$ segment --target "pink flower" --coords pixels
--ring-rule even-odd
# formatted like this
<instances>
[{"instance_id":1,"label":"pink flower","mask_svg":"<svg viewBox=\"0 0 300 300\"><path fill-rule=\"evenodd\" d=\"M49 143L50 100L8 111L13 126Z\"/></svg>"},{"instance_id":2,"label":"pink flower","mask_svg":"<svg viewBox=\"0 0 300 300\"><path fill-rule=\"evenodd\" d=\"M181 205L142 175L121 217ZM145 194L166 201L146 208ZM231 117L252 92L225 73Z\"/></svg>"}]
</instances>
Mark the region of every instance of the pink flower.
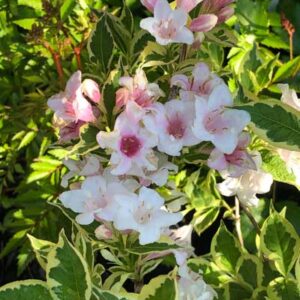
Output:
<instances>
[{"instance_id":1,"label":"pink flower","mask_svg":"<svg viewBox=\"0 0 300 300\"><path fill-rule=\"evenodd\" d=\"M193 131L197 138L203 141L211 141L218 150L226 154L231 154L238 145L238 138L243 129L250 121L250 115L245 111L226 108L228 106L232 106L233 102L229 91L226 85L218 85L212 92L208 99L196 96L196 117L194 122Z\"/></svg>"},{"instance_id":2,"label":"pink flower","mask_svg":"<svg viewBox=\"0 0 300 300\"><path fill-rule=\"evenodd\" d=\"M128 103L128 102L133 101L139 106L144 108L149 107L160 97L164 96L163 92L156 83L149 83L143 70L142 69L138 69L135 76L131 77L125 76L120 78L119 83L124 88L120 88L116 93L116 104L118 108L120 108Z\"/></svg>"},{"instance_id":3,"label":"pink flower","mask_svg":"<svg viewBox=\"0 0 300 300\"><path fill-rule=\"evenodd\" d=\"M229 177L221 183L217 185L219 190L221 194L228 197L236 195L241 202L248 206L257 206L259 200L256 196L256 194L263 194L269 192L273 181L272 175L264 172L260 170L261 164L261 158L259 153L255 153L257 154L253 158L255 162L257 170L249 170L239 177L237 178Z\"/></svg>"},{"instance_id":4,"label":"pink flower","mask_svg":"<svg viewBox=\"0 0 300 300\"><path fill-rule=\"evenodd\" d=\"M51 97L48 101L48 105L51 109L55 111L55 115L60 118L67 122L79 122L77 121L90 122L95 121L95 115L94 117L92 106L86 99L83 95L83 92L81 80L81 72L77 70L71 77L67 83L65 91L55 95ZM90 81L84 85L84 89L93 100L98 100L94 97L95 93L95 85L93 85L93 92L92 92Z\"/></svg>"},{"instance_id":5,"label":"pink flower","mask_svg":"<svg viewBox=\"0 0 300 300\"><path fill-rule=\"evenodd\" d=\"M110 132L99 132L97 136L97 140L100 146L100 147L110 149L112 153L110 161L113 167L112 174L119 175L123 175L135 165L139 168L145 168L146 170L153 171L157 169L157 159L153 159L153 152L152 148L157 145L157 138L144 128L143 128L137 123L128 118L128 117L124 111L116 120L114 131Z\"/></svg>"},{"instance_id":6,"label":"pink flower","mask_svg":"<svg viewBox=\"0 0 300 300\"><path fill-rule=\"evenodd\" d=\"M141 28L142 28L150 32L156 39L157 43L162 45L166 45L172 43L179 43L192 44L194 39L193 34L189 29L185 27L188 18L188 14L184 10L180 8L172 10L167 0L158 0L155 5L154 10L154 17L147 18L142 20L140 24Z\"/></svg>"},{"instance_id":7,"label":"pink flower","mask_svg":"<svg viewBox=\"0 0 300 300\"><path fill-rule=\"evenodd\" d=\"M155 5L157 1L158 0L141 0L141 2L149 11L153 12L154 10Z\"/></svg>"},{"instance_id":8,"label":"pink flower","mask_svg":"<svg viewBox=\"0 0 300 300\"><path fill-rule=\"evenodd\" d=\"M195 113L195 109L194 102L190 101L172 100L163 105L161 103L159 109L156 114L147 115L144 118L145 127L158 136L158 150L173 156L179 156L181 149L185 146L191 146L199 143L199 139L197 139L192 130L192 126Z\"/></svg>"},{"instance_id":9,"label":"pink flower","mask_svg":"<svg viewBox=\"0 0 300 300\"><path fill-rule=\"evenodd\" d=\"M239 137L237 146L231 154L225 154L216 148L212 151L208 160L208 166L221 172L222 176L239 177L249 169L256 170L256 166L254 161L251 156L247 151L246 148L249 144L251 140L251 136L247 133L243 132Z\"/></svg>"},{"instance_id":10,"label":"pink flower","mask_svg":"<svg viewBox=\"0 0 300 300\"><path fill-rule=\"evenodd\" d=\"M192 78L189 79L186 75L180 74L174 75L171 79L171 86L177 86L181 88L180 95L182 99L194 99L194 94L203 97L208 97L211 93L215 87L221 84L225 84L221 78L210 72L209 67L204 63L198 63L194 68L192 72Z\"/></svg>"},{"instance_id":11,"label":"pink flower","mask_svg":"<svg viewBox=\"0 0 300 300\"><path fill-rule=\"evenodd\" d=\"M74 122L68 123L65 125L60 125L59 134L60 138L59 141L62 142L67 142L73 139L75 139L79 138L80 134L80 127L86 123L82 121L77 121L79 122ZM65 121L64 123L66 123Z\"/></svg>"}]
</instances>

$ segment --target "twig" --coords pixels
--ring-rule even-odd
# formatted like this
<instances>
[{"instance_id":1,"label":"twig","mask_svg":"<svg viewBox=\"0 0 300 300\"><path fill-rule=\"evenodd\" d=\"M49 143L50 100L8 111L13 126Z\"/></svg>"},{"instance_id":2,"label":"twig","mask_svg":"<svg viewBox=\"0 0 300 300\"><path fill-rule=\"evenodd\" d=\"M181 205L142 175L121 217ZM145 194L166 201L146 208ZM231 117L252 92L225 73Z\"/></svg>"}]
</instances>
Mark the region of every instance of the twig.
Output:
<instances>
[{"instance_id":1,"label":"twig","mask_svg":"<svg viewBox=\"0 0 300 300\"><path fill-rule=\"evenodd\" d=\"M260 227L259 226L249 209L240 202L240 205L247 216L251 222L255 229L258 235L260 235L261 231Z\"/></svg>"},{"instance_id":2,"label":"twig","mask_svg":"<svg viewBox=\"0 0 300 300\"><path fill-rule=\"evenodd\" d=\"M293 58L293 36L295 32L295 28L292 23L288 20L284 14L285 13L281 13L281 22L283 27L287 32L289 36L290 54L290 60L294 59Z\"/></svg>"}]
</instances>

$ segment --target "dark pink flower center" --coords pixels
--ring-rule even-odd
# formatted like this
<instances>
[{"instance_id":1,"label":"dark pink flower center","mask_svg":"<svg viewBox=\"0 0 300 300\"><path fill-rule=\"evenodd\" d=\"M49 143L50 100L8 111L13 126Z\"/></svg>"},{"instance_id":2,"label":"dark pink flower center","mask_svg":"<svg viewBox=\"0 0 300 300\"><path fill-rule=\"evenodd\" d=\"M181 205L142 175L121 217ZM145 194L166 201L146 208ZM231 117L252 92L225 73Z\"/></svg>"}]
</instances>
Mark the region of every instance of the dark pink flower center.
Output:
<instances>
[{"instance_id":1,"label":"dark pink flower center","mask_svg":"<svg viewBox=\"0 0 300 300\"><path fill-rule=\"evenodd\" d=\"M164 39L171 39L175 37L177 32L176 25L172 19L169 19L165 20L161 20L157 26L157 28L156 29L159 36Z\"/></svg>"},{"instance_id":2,"label":"dark pink flower center","mask_svg":"<svg viewBox=\"0 0 300 300\"><path fill-rule=\"evenodd\" d=\"M182 119L182 118L177 114L171 118L168 123L167 132L175 138L178 139L184 138L183 137L185 133L186 127L185 123Z\"/></svg>"},{"instance_id":3,"label":"dark pink flower center","mask_svg":"<svg viewBox=\"0 0 300 300\"><path fill-rule=\"evenodd\" d=\"M132 135L128 136L126 136L122 137L120 145L120 149L122 153L129 157L131 157L137 154L141 147L142 146L140 141L136 136Z\"/></svg>"},{"instance_id":4,"label":"dark pink flower center","mask_svg":"<svg viewBox=\"0 0 300 300\"><path fill-rule=\"evenodd\" d=\"M225 154L225 158L228 163L235 165L242 165L245 159L245 151L238 149L236 149L233 153L229 154Z\"/></svg>"}]
</instances>

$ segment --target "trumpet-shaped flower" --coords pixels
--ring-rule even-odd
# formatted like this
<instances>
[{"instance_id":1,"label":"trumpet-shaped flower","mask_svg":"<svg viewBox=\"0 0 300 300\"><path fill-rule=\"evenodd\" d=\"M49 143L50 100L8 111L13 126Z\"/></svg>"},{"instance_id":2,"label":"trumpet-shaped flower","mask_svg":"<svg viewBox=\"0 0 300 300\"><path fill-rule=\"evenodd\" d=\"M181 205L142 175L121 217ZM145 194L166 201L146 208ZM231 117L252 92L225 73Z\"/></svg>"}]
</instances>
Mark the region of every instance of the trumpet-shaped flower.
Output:
<instances>
[{"instance_id":1,"label":"trumpet-shaped flower","mask_svg":"<svg viewBox=\"0 0 300 300\"><path fill-rule=\"evenodd\" d=\"M281 101L299 111L300 111L300 98L299 100L296 91L292 89L290 89L288 84L278 84L278 87L281 89L282 93Z\"/></svg>"},{"instance_id":2,"label":"trumpet-shaped flower","mask_svg":"<svg viewBox=\"0 0 300 300\"><path fill-rule=\"evenodd\" d=\"M143 187L140 190L138 195L134 194L130 195L120 194L116 197L119 207L117 211L117 214L114 219L114 224L117 229L122 230L126 230L130 229L139 232L139 240L141 245L142 245L158 241L164 229L179 222L182 218L181 213L170 213L163 208L164 201L157 192L151 189Z\"/></svg>"},{"instance_id":3,"label":"trumpet-shaped flower","mask_svg":"<svg viewBox=\"0 0 300 300\"><path fill-rule=\"evenodd\" d=\"M96 155L92 154L85 156L82 160L77 161L72 159L63 160L64 165L70 170L69 172L62 177L61 185L67 188L69 179L70 179L77 175L82 176L89 176L98 175L102 172L102 168L100 162L100 157Z\"/></svg>"},{"instance_id":4,"label":"trumpet-shaped flower","mask_svg":"<svg viewBox=\"0 0 300 300\"><path fill-rule=\"evenodd\" d=\"M55 95L51 97L48 101L48 105L51 109L55 111L55 115L65 121L70 122L76 122L80 121L89 122L96 120L93 111L92 106L84 96L82 86L84 86L84 90L94 99L91 100L97 100L94 96L96 88L96 83L92 85L92 89L90 89L91 83L91 79L88 83L84 84L81 83L81 72L77 70L71 77L67 83L65 91Z\"/></svg>"},{"instance_id":5,"label":"trumpet-shaped flower","mask_svg":"<svg viewBox=\"0 0 300 300\"><path fill-rule=\"evenodd\" d=\"M193 131L196 137L203 141L211 141L218 150L226 154L231 154L237 146L238 142L238 138L243 129L250 121L250 115L245 111L226 108L226 106L231 106L233 102L228 88L224 85L218 85L213 91L207 100L204 98L196 96L196 116L193 128Z\"/></svg>"},{"instance_id":6,"label":"trumpet-shaped flower","mask_svg":"<svg viewBox=\"0 0 300 300\"><path fill-rule=\"evenodd\" d=\"M207 98L212 92L215 87L221 84L225 85L224 81L219 77L212 73L210 71L209 67L204 63L197 63L192 72L192 77L190 80L186 75L180 74L174 75L171 79L171 86L176 86L180 87L181 91L180 95L182 99L188 100L190 99L194 99L194 95L196 95Z\"/></svg>"},{"instance_id":7,"label":"trumpet-shaped flower","mask_svg":"<svg viewBox=\"0 0 300 300\"><path fill-rule=\"evenodd\" d=\"M239 138L237 146L231 154L225 154L216 148L212 151L208 160L208 166L221 172L222 176L225 177L229 176L232 177L238 177L240 176L249 169L256 170L256 166L254 161L251 156L246 149L249 144L251 140L251 136L247 133L242 133Z\"/></svg>"},{"instance_id":8,"label":"trumpet-shaped flower","mask_svg":"<svg viewBox=\"0 0 300 300\"><path fill-rule=\"evenodd\" d=\"M167 0L158 0L154 7L154 17L150 17L142 20L140 24L141 28L146 30L156 38L157 43L162 45L166 45L172 43L179 43L192 44L194 39L193 34L185 25L186 25L188 18L188 14L184 10L180 8L172 10Z\"/></svg>"},{"instance_id":9,"label":"trumpet-shaped flower","mask_svg":"<svg viewBox=\"0 0 300 300\"><path fill-rule=\"evenodd\" d=\"M116 105L120 108L125 105L130 101L134 101L138 106L143 107L149 107L160 97L164 96L163 92L156 83L149 83L143 70L138 68L134 77L125 76L120 78L119 82L122 87L116 93Z\"/></svg>"},{"instance_id":10,"label":"trumpet-shaped flower","mask_svg":"<svg viewBox=\"0 0 300 300\"><path fill-rule=\"evenodd\" d=\"M76 220L79 224L86 225L92 223L96 219L102 219L108 221L112 221L116 210L115 207L115 195L120 194L125 195L130 193L120 181L119 183L116 178L100 176L92 176L85 179L81 186L81 188L64 192L59 196L59 198L65 207L70 209L79 214L77 215Z\"/></svg>"},{"instance_id":11,"label":"trumpet-shaped flower","mask_svg":"<svg viewBox=\"0 0 300 300\"><path fill-rule=\"evenodd\" d=\"M183 146L191 146L197 144L199 141L194 134L192 130L192 126L195 115L195 109L194 102L192 101L171 100L164 105L161 104L156 114L152 114L145 117L144 119L145 127L158 136L158 150L174 156L178 156Z\"/></svg>"},{"instance_id":12,"label":"trumpet-shaped flower","mask_svg":"<svg viewBox=\"0 0 300 300\"><path fill-rule=\"evenodd\" d=\"M173 171L177 172L178 171L178 167L174 164L169 162L168 158L165 154L158 152L154 154L157 159L157 170L153 171L149 171L145 169L139 168L135 165L126 173L127 175L136 176L139 178L139 182L144 186L148 186L152 184L153 183L157 185L158 186L162 186L166 184L168 179L169 171Z\"/></svg>"},{"instance_id":13,"label":"trumpet-shaped flower","mask_svg":"<svg viewBox=\"0 0 300 300\"><path fill-rule=\"evenodd\" d=\"M98 133L97 138L100 147L110 149L112 153L110 160L112 167L112 174L117 175L123 175L134 166L141 168L145 168L146 170L153 171L157 169L157 160L154 155L152 148L157 145L157 137L127 117L126 113L123 112L116 120L114 131L110 132L106 132L102 131Z\"/></svg>"},{"instance_id":14,"label":"trumpet-shaped flower","mask_svg":"<svg viewBox=\"0 0 300 300\"><path fill-rule=\"evenodd\" d=\"M259 200L256 196L256 194L263 194L269 192L273 181L272 175L271 175L260 170L261 162L261 158L259 154L252 158L255 160L257 170L249 170L239 177L235 178L229 177L222 182L223 183L218 184L218 188L221 194L225 196L232 196L236 195L239 200L243 203L248 206L257 206Z\"/></svg>"}]
</instances>

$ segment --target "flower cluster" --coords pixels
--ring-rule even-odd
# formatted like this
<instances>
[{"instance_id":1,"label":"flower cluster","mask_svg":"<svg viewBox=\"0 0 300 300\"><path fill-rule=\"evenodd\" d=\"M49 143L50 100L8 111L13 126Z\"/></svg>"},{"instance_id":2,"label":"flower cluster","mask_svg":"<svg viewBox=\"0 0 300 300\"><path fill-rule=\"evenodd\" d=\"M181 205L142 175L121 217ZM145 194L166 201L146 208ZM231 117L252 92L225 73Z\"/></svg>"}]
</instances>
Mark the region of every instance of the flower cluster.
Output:
<instances>
[{"instance_id":1,"label":"flower cluster","mask_svg":"<svg viewBox=\"0 0 300 300\"><path fill-rule=\"evenodd\" d=\"M150 11L153 12L154 16L142 20L140 26L151 33L156 39L157 43L164 45L172 43L177 43L192 44L194 41L194 36L193 32L206 32L211 30L218 24L224 22L233 14L233 10L230 4L234 1L230 0L176 0L176 9L173 10L167 0L141 0L142 4ZM199 15L190 21L189 13L202 2Z\"/></svg>"},{"instance_id":2,"label":"flower cluster","mask_svg":"<svg viewBox=\"0 0 300 300\"><path fill-rule=\"evenodd\" d=\"M55 116L57 119L56 123L60 129L60 137L61 141L67 141L79 137L79 130L82 125L88 122L94 122L99 114L99 110L92 104L100 102L101 96L98 84L94 81L90 79L85 79L82 83L81 80L82 75L80 71L76 71L71 77L67 83L65 90L51 97L48 101L48 106L55 112ZM86 97L90 100L89 102Z\"/></svg>"}]
</instances>

